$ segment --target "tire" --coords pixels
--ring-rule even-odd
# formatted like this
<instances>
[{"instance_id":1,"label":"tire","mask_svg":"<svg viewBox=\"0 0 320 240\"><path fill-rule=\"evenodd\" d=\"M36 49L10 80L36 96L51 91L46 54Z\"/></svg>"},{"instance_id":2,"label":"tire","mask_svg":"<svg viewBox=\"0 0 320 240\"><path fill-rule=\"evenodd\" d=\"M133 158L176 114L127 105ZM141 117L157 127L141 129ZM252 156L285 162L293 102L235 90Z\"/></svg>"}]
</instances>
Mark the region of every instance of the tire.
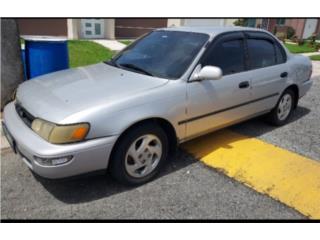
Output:
<instances>
[{"instance_id":1,"label":"tire","mask_svg":"<svg viewBox=\"0 0 320 240\"><path fill-rule=\"evenodd\" d=\"M287 123L291 116L294 109L296 98L297 97L294 92L290 89L286 89L283 93L279 99L276 106L275 107L268 115L268 121L273 125L277 126L281 126ZM285 111L283 111L284 107L280 107L283 106L284 102L288 102L286 101L290 100L291 104L286 105L285 109L288 109ZM283 115L281 113L282 111Z\"/></svg>"},{"instance_id":2,"label":"tire","mask_svg":"<svg viewBox=\"0 0 320 240\"><path fill-rule=\"evenodd\" d=\"M110 168L110 172L113 178L126 185L138 185L143 184L153 179L157 175L167 159L168 153L168 139L167 135L161 127L155 124L147 123L146 124L140 125L130 130L121 137L115 147L111 157Z\"/></svg>"}]
</instances>

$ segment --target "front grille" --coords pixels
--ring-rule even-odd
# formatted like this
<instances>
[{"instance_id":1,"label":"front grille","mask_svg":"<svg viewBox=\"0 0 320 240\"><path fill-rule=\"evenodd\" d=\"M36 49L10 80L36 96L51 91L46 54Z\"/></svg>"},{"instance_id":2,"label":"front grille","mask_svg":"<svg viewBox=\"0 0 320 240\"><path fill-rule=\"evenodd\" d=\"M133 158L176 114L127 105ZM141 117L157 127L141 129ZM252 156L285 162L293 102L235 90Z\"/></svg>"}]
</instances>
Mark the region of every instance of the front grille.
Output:
<instances>
[{"instance_id":1,"label":"front grille","mask_svg":"<svg viewBox=\"0 0 320 240\"><path fill-rule=\"evenodd\" d=\"M32 115L21 106L20 104L16 103L15 106L17 114L18 114L25 124L29 127L31 127L32 121L36 118Z\"/></svg>"}]
</instances>

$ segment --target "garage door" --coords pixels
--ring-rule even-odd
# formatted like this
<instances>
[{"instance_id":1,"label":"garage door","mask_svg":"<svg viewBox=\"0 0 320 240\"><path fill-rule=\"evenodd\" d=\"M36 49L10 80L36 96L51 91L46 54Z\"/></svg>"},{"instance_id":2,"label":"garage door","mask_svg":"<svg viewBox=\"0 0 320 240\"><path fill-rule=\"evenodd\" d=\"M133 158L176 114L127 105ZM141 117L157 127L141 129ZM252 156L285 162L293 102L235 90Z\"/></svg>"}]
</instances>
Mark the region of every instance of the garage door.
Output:
<instances>
[{"instance_id":1,"label":"garage door","mask_svg":"<svg viewBox=\"0 0 320 240\"><path fill-rule=\"evenodd\" d=\"M67 24L67 19L63 18L55 19L48 19L44 18L44 19L39 18L35 19L27 18L21 18L17 20L19 28L20 34L23 35L39 35L60 36L66 36L68 35Z\"/></svg>"},{"instance_id":2,"label":"garage door","mask_svg":"<svg viewBox=\"0 0 320 240\"><path fill-rule=\"evenodd\" d=\"M136 38L157 28L167 27L167 19L163 18L159 19L144 19L140 18L142 19L116 19L115 22L115 34L116 38Z\"/></svg>"}]
</instances>

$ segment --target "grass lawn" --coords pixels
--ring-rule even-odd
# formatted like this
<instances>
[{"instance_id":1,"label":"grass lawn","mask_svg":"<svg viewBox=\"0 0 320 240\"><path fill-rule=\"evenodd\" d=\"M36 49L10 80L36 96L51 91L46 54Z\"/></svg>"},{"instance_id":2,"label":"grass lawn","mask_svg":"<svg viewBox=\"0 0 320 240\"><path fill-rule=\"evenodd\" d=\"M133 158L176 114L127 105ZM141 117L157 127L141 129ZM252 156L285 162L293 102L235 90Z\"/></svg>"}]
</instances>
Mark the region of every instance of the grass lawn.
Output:
<instances>
[{"instance_id":1,"label":"grass lawn","mask_svg":"<svg viewBox=\"0 0 320 240\"><path fill-rule=\"evenodd\" d=\"M286 43L285 45L291 53L302 53L315 52L316 50L312 47L308 46L308 43L304 43L304 44L300 46L295 44L288 44Z\"/></svg>"},{"instance_id":2,"label":"grass lawn","mask_svg":"<svg viewBox=\"0 0 320 240\"><path fill-rule=\"evenodd\" d=\"M97 63L99 62L108 60L113 56L114 52L109 49L108 49L97 43L89 41L79 40L69 40L68 42L69 58L69 62L70 68L88 65Z\"/></svg>"},{"instance_id":3,"label":"grass lawn","mask_svg":"<svg viewBox=\"0 0 320 240\"><path fill-rule=\"evenodd\" d=\"M132 43L134 41L132 40L121 40L118 42L124 43L122 44L128 45Z\"/></svg>"},{"instance_id":4,"label":"grass lawn","mask_svg":"<svg viewBox=\"0 0 320 240\"><path fill-rule=\"evenodd\" d=\"M320 61L320 54L318 55L316 55L310 56L310 59L314 61Z\"/></svg>"}]
</instances>

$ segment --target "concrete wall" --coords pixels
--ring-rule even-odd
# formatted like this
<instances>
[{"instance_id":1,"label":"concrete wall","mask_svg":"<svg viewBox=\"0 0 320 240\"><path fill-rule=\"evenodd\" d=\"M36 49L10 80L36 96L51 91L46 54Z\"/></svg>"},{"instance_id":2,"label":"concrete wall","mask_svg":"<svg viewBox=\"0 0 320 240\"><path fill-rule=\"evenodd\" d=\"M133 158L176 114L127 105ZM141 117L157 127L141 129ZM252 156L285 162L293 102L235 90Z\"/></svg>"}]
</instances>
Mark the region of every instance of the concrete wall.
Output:
<instances>
[{"instance_id":1,"label":"concrete wall","mask_svg":"<svg viewBox=\"0 0 320 240\"><path fill-rule=\"evenodd\" d=\"M302 38L305 24L305 19L286 19L285 25L290 26L295 29L295 35L300 39Z\"/></svg>"},{"instance_id":2,"label":"concrete wall","mask_svg":"<svg viewBox=\"0 0 320 240\"><path fill-rule=\"evenodd\" d=\"M307 20L306 18L304 29L303 35L303 39L307 39L308 38L313 34L317 32L317 28L318 22L319 20L315 18L308 18Z\"/></svg>"},{"instance_id":3,"label":"concrete wall","mask_svg":"<svg viewBox=\"0 0 320 240\"><path fill-rule=\"evenodd\" d=\"M167 19L165 18L116 18L115 21L115 34L116 38L136 38L153 30L157 28L160 28L167 27Z\"/></svg>"},{"instance_id":4,"label":"concrete wall","mask_svg":"<svg viewBox=\"0 0 320 240\"><path fill-rule=\"evenodd\" d=\"M69 19L67 20L68 34L68 39L78 39L80 35L79 36L80 32L79 34L80 26L80 19Z\"/></svg>"},{"instance_id":5,"label":"concrete wall","mask_svg":"<svg viewBox=\"0 0 320 240\"><path fill-rule=\"evenodd\" d=\"M191 19L185 18L187 19L183 19L183 25L186 26L224 26L225 22L225 19Z\"/></svg>"},{"instance_id":6,"label":"concrete wall","mask_svg":"<svg viewBox=\"0 0 320 240\"><path fill-rule=\"evenodd\" d=\"M234 26L234 24L233 23L238 19L219 19L209 18L205 19L199 18L200 19L193 18L187 19L189 18L186 18L182 19L168 19L168 23L167 25L168 27L175 26Z\"/></svg>"},{"instance_id":7,"label":"concrete wall","mask_svg":"<svg viewBox=\"0 0 320 240\"><path fill-rule=\"evenodd\" d=\"M81 19L68 19L68 39L81 39L83 38L81 32ZM109 39L114 39L115 37L115 20L113 19L104 19L104 38Z\"/></svg>"},{"instance_id":8,"label":"concrete wall","mask_svg":"<svg viewBox=\"0 0 320 240\"><path fill-rule=\"evenodd\" d=\"M234 22L238 19L224 19L224 25L227 26L234 26Z\"/></svg>"},{"instance_id":9,"label":"concrete wall","mask_svg":"<svg viewBox=\"0 0 320 240\"><path fill-rule=\"evenodd\" d=\"M104 24L104 28L105 38L108 39L115 39L115 19L105 19Z\"/></svg>"},{"instance_id":10,"label":"concrete wall","mask_svg":"<svg viewBox=\"0 0 320 240\"><path fill-rule=\"evenodd\" d=\"M276 26L276 20L278 19L272 18L270 19L269 20L268 29L266 29L272 33L274 33Z\"/></svg>"},{"instance_id":11,"label":"concrete wall","mask_svg":"<svg viewBox=\"0 0 320 240\"><path fill-rule=\"evenodd\" d=\"M182 22L182 19L173 19L169 18L167 22L167 27L172 27L176 26L174 27L181 26Z\"/></svg>"},{"instance_id":12,"label":"concrete wall","mask_svg":"<svg viewBox=\"0 0 320 240\"><path fill-rule=\"evenodd\" d=\"M23 71L21 59L20 46L20 42L17 22L13 19L1 19L1 111L5 104L10 101L14 90L15 90L19 83L23 82Z\"/></svg>"},{"instance_id":13,"label":"concrete wall","mask_svg":"<svg viewBox=\"0 0 320 240\"><path fill-rule=\"evenodd\" d=\"M320 34L320 17L318 20L318 23L316 31L317 34Z\"/></svg>"}]
</instances>

